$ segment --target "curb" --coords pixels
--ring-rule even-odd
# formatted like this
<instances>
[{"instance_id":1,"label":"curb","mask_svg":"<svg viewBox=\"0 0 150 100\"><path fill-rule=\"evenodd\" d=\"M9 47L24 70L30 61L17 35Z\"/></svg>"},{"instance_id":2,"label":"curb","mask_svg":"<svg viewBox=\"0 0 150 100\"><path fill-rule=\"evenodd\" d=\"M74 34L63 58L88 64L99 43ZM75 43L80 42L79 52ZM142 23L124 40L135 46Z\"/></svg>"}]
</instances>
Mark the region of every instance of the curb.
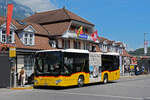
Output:
<instances>
[{"instance_id":1,"label":"curb","mask_svg":"<svg viewBox=\"0 0 150 100\"><path fill-rule=\"evenodd\" d=\"M29 89L33 89L33 87L13 87L15 88L11 88L9 89L16 90L22 90Z\"/></svg>"},{"instance_id":2,"label":"curb","mask_svg":"<svg viewBox=\"0 0 150 100\"><path fill-rule=\"evenodd\" d=\"M136 75L138 76L135 75L133 76L120 76L120 79L125 78L132 78L145 77L150 76L150 75Z\"/></svg>"}]
</instances>

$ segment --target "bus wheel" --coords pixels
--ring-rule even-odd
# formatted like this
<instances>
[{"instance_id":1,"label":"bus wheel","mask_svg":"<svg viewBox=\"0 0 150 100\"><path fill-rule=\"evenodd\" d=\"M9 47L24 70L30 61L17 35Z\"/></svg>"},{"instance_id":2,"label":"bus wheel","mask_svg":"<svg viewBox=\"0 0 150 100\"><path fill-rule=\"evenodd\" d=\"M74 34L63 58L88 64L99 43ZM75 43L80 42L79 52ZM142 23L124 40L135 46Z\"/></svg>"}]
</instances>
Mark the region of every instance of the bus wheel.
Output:
<instances>
[{"instance_id":1,"label":"bus wheel","mask_svg":"<svg viewBox=\"0 0 150 100\"><path fill-rule=\"evenodd\" d=\"M83 87L84 85L84 77L83 76L79 76L78 81L78 87Z\"/></svg>"},{"instance_id":2,"label":"bus wheel","mask_svg":"<svg viewBox=\"0 0 150 100\"><path fill-rule=\"evenodd\" d=\"M104 76L103 82L104 84L108 83L108 75L106 73Z\"/></svg>"}]
</instances>

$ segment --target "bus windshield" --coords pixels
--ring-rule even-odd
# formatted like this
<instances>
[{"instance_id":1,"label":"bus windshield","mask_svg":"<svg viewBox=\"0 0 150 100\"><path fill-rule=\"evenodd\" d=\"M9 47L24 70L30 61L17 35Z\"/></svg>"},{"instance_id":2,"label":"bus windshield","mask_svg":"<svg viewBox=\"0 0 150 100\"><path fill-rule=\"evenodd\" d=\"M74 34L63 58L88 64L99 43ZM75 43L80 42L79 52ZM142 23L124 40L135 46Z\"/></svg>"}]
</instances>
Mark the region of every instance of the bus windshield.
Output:
<instances>
[{"instance_id":1,"label":"bus windshield","mask_svg":"<svg viewBox=\"0 0 150 100\"><path fill-rule=\"evenodd\" d=\"M61 61L62 59L61 52L56 51L54 52L40 52L36 54L35 69L35 74L38 75L51 75L56 76L54 75L59 75L61 70L61 64L62 66Z\"/></svg>"}]
</instances>

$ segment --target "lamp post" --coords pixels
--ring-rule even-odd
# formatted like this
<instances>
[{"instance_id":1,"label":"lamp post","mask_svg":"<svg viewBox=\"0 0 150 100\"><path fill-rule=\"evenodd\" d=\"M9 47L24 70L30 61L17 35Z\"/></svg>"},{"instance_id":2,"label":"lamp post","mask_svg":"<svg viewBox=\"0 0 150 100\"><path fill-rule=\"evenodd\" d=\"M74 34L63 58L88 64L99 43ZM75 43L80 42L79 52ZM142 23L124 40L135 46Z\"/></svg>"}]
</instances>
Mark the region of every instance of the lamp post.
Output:
<instances>
[{"instance_id":1,"label":"lamp post","mask_svg":"<svg viewBox=\"0 0 150 100\"><path fill-rule=\"evenodd\" d=\"M146 34L149 34L145 32L144 35L144 54L146 57L147 53L147 49L148 41L146 39Z\"/></svg>"}]
</instances>

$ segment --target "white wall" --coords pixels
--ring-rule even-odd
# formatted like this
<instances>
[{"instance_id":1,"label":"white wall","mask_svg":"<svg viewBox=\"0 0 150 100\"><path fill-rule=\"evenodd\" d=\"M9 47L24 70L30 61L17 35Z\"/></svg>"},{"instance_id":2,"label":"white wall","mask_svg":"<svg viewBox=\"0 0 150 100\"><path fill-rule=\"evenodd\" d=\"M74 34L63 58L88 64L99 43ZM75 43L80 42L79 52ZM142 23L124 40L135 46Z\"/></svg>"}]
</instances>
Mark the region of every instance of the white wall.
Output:
<instances>
[{"instance_id":1,"label":"white wall","mask_svg":"<svg viewBox=\"0 0 150 100\"><path fill-rule=\"evenodd\" d=\"M24 67L24 56L20 55L18 56L17 57L17 72L19 73L22 67Z\"/></svg>"},{"instance_id":2,"label":"white wall","mask_svg":"<svg viewBox=\"0 0 150 100\"><path fill-rule=\"evenodd\" d=\"M62 40L60 39L58 39L58 47L61 48L62 48Z\"/></svg>"},{"instance_id":3,"label":"white wall","mask_svg":"<svg viewBox=\"0 0 150 100\"><path fill-rule=\"evenodd\" d=\"M70 40L70 48L73 49L74 47L74 45L73 40Z\"/></svg>"}]
</instances>

